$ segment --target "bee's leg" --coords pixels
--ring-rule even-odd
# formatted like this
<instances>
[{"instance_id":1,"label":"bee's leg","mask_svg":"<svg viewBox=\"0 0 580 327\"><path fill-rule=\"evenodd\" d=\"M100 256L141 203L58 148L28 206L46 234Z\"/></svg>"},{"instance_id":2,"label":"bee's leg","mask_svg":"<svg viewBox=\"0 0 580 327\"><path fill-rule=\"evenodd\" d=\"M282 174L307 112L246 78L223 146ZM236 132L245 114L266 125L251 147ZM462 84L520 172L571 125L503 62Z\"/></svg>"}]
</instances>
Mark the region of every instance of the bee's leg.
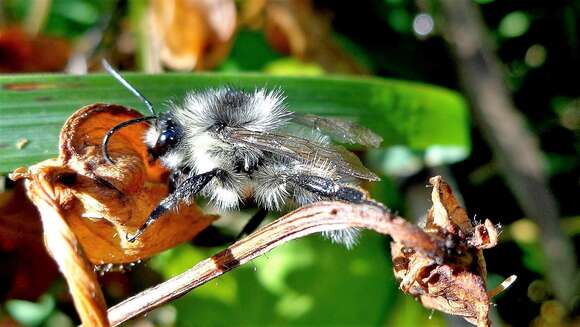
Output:
<instances>
[{"instance_id":1,"label":"bee's leg","mask_svg":"<svg viewBox=\"0 0 580 327\"><path fill-rule=\"evenodd\" d=\"M268 212L266 209L260 208L256 212L245 225L241 231L236 237L226 234L215 226L209 226L196 235L192 242L193 245L205 247L212 247L228 245L242 238L243 236L248 235L257 229L257 228L265 218Z\"/></svg>"},{"instance_id":2,"label":"bee's leg","mask_svg":"<svg viewBox=\"0 0 580 327\"><path fill-rule=\"evenodd\" d=\"M208 172L193 176L186 179L170 194L164 199L160 203L150 214L144 224L140 227L137 230L132 236L127 235L127 241L134 242L144 231L151 224L163 214L169 210L178 206L181 201L188 199L194 196L203 189L203 187L209 183L213 178L223 173L221 169L217 168Z\"/></svg>"},{"instance_id":3,"label":"bee's leg","mask_svg":"<svg viewBox=\"0 0 580 327\"><path fill-rule=\"evenodd\" d=\"M259 225L263 222L266 217L268 213L268 210L261 208L259 208L257 212L253 215L245 225L239 234L237 235L236 240L241 239L243 236L248 235L257 229Z\"/></svg>"},{"instance_id":4,"label":"bee's leg","mask_svg":"<svg viewBox=\"0 0 580 327\"><path fill-rule=\"evenodd\" d=\"M178 182L181 176L181 171L173 171L175 172L171 172L168 178L168 182L169 192L171 192L175 191L178 185Z\"/></svg>"},{"instance_id":5,"label":"bee's leg","mask_svg":"<svg viewBox=\"0 0 580 327\"><path fill-rule=\"evenodd\" d=\"M365 192L355 187L338 183L330 179L318 176L308 175L295 175L289 176L288 181L296 187L299 187L316 195L320 198L325 198L331 200L338 200L356 204L365 203L369 203ZM353 247L357 242L359 234L357 228L346 228L337 230L322 232L323 236L329 239L333 242L343 244L349 249Z\"/></svg>"},{"instance_id":6,"label":"bee's leg","mask_svg":"<svg viewBox=\"0 0 580 327\"><path fill-rule=\"evenodd\" d=\"M367 198L364 192L354 187L337 183L335 181L322 177L310 175L294 175L289 177L289 180L294 184L306 190L316 194L322 197L336 200L340 200L353 203L363 203L367 201Z\"/></svg>"},{"instance_id":7,"label":"bee's leg","mask_svg":"<svg viewBox=\"0 0 580 327\"><path fill-rule=\"evenodd\" d=\"M329 179L317 176L307 175L294 175L289 178L294 184L301 187L306 190L326 198L333 200L339 200L359 204L368 204L377 207L385 212L390 212L390 210L381 203L368 198L366 194L358 188L351 186L337 183Z\"/></svg>"},{"instance_id":8,"label":"bee's leg","mask_svg":"<svg viewBox=\"0 0 580 327\"><path fill-rule=\"evenodd\" d=\"M182 169L178 169L171 172L168 178L169 192L172 193L178 186L183 179L184 177L188 176L190 172L190 168L180 168Z\"/></svg>"},{"instance_id":9,"label":"bee's leg","mask_svg":"<svg viewBox=\"0 0 580 327\"><path fill-rule=\"evenodd\" d=\"M217 227L210 225L195 236L191 243L196 246L205 247L215 247L219 246L228 245L232 243L236 240L233 236L225 233Z\"/></svg>"}]
</instances>

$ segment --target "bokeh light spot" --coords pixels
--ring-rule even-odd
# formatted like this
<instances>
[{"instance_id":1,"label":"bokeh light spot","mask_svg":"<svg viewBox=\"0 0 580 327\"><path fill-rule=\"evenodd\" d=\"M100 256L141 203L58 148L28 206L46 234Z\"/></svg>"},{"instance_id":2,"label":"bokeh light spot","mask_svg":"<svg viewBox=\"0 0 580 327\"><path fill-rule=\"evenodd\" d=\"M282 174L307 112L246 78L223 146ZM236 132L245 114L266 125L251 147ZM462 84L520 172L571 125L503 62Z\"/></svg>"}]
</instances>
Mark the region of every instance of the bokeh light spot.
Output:
<instances>
[{"instance_id":1,"label":"bokeh light spot","mask_svg":"<svg viewBox=\"0 0 580 327\"><path fill-rule=\"evenodd\" d=\"M540 303L545 300L548 295L549 291L547 287L548 287L545 281L541 280L534 280L534 281L530 283L527 290L527 294L531 301L535 302L536 303Z\"/></svg>"},{"instance_id":2,"label":"bokeh light spot","mask_svg":"<svg viewBox=\"0 0 580 327\"><path fill-rule=\"evenodd\" d=\"M423 13L416 15L413 21L413 30L415 34L421 37L423 37L427 36L433 32L434 26L434 20L429 14Z\"/></svg>"},{"instance_id":3,"label":"bokeh light spot","mask_svg":"<svg viewBox=\"0 0 580 327\"><path fill-rule=\"evenodd\" d=\"M535 223L528 219L521 219L511 224L510 229L512 235L514 239L520 242L527 243L531 243L537 241L539 233L538 227Z\"/></svg>"},{"instance_id":4,"label":"bokeh light spot","mask_svg":"<svg viewBox=\"0 0 580 327\"><path fill-rule=\"evenodd\" d=\"M539 44L533 44L526 52L525 57L525 61L528 66L533 67L539 67L544 64L544 63L546 59L546 51L545 47Z\"/></svg>"},{"instance_id":5,"label":"bokeh light spot","mask_svg":"<svg viewBox=\"0 0 580 327\"><path fill-rule=\"evenodd\" d=\"M501 36L508 38L518 37L524 34L528 31L530 24L530 17L525 13L521 11L515 11L505 16L500 22L498 30Z\"/></svg>"}]
</instances>

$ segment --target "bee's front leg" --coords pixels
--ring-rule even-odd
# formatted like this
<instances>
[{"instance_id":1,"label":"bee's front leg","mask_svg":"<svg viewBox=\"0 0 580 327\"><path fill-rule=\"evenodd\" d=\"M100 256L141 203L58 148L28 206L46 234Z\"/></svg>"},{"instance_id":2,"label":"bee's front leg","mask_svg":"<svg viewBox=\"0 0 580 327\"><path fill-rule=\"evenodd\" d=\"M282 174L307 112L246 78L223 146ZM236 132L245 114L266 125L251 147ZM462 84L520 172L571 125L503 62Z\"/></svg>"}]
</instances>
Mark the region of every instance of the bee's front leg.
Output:
<instances>
[{"instance_id":1,"label":"bee's front leg","mask_svg":"<svg viewBox=\"0 0 580 327\"><path fill-rule=\"evenodd\" d=\"M143 225L137 229L135 233L131 236L127 235L127 241L134 242L145 230L145 229L166 212L178 206L183 201L191 198L199 192L215 177L223 173L223 170L217 168L207 172L189 177L182 182L174 191L161 201L157 207L152 211Z\"/></svg>"}]
</instances>

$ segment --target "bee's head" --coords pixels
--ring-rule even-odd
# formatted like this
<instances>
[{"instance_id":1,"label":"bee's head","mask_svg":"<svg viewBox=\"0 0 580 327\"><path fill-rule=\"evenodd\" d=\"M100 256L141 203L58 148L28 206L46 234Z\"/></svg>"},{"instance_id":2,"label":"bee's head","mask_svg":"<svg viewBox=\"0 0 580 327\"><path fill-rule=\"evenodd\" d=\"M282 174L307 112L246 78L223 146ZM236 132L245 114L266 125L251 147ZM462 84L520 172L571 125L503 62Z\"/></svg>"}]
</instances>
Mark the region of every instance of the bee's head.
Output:
<instances>
[{"instance_id":1,"label":"bee's head","mask_svg":"<svg viewBox=\"0 0 580 327\"><path fill-rule=\"evenodd\" d=\"M162 114L157 120L155 124L150 127L145 137L145 142L150 153L155 159L161 157L176 146L182 134L181 129L172 117L167 114Z\"/></svg>"},{"instance_id":2,"label":"bee's head","mask_svg":"<svg viewBox=\"0 0 580 327\"><path fill-rule=\"evenodd\" d=\"M144 140L147 147L148 151L154 159L162 157L175 148L182 136L182 129L168 113L164 113L159 116L146 116L140 117L123 122L111 128L105 135L103 139L102 148L103 155L106 161L113 164L113 161L110 157L108 151L108 145L111 138L117 131L127 126L145 121L153 120L154 121L150 126L145 135Z\"/></svg>"}]
</instances>

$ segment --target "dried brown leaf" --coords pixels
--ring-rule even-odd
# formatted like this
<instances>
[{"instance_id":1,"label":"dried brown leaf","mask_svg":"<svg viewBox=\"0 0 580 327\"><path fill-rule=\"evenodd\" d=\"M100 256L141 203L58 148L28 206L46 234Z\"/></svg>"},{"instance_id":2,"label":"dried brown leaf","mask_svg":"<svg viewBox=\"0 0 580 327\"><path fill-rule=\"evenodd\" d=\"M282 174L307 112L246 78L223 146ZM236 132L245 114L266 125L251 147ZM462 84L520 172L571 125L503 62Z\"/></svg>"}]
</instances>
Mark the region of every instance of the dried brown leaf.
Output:
<instances>
[{"instance_id":1,"label":"dried brown leaf","mask_svg":"<svg viewBox=\"0 0 580 327\"><path fill-rule=\"evenodd\" d=\"M441 228L446 230L451 233L456 232L458 226L463 233L470 233L473 229L471 222L467 215L466 211L462 208L457 200L454 196L451 188L447 183L443 181L441 177L437 176L430 179L430 182L433 187L432 197L433 207L429 210L426 223L426 229Z\"/></svg>"},{"instance_id":2,"label":"dried brown leaf","mask_svg":"<svg viewBox=\"0 0 580 327\"><path fill-rule=\"evenodd\" d=\"M54 189L42 170L37 171L33 165L28 173L26 184L28 195L37 207L40 213L43 227L46 247L58 266L66 280L77 311L83 323L88 326L109 326L104 298L91 263L87 260L86 256L75 235L64 218L64 214L60 206Z\"/></svg>"},{"instance_id":3,"label":"dried brown leaf","mask_svg":"<svg viewBox=\"0 0 580 327\"><path fill-rule=\"evenodd\" d=\"M487 218L484 223L485 224L480 224L475 227L470 243L473 247L480 249L488 249L496 246L498 241L499 233L495 225Z\"/></svg>"},{"instance_id":4,"label":"dried brown leaf","mask_svg":"<svg viewBox=\"0 0 580 327\"><path fill-rule=\"evenodd\" d=\"M450 186L438 175L429 181L433 187L432 196L433 206L428 212L425 230L431 237L435 246L441 247L443 253L441 257L427 256L422 252L397 240L391 244L391 250L395 275L401 281L400 287L403 291L419 298L423 306L455 315L463 316L467 321L479 326L489 326L489 317L490 296L486 291L486 268L482 250L497 245L498 233L496 227L487 219L484 224L473 226L465 211L454 196Z\"/></svg>"},{"instance_id":5,"label":"dried brown leaf","mask_svg":"<svg viewBox=\"0 0 580 327\"><path fill-rule=\"evenodd\" d=\"M130 243L125 240L125 235L130 234L141 225L148 215L168 192L166 177L168 172L156 162L151 162L142 139L147 127L145 123L132 125L121 130L112 137L109 149L115 164L109 164L102 158L101 145L104 134L113 126L121 122L141 116L138 112L116 105L95 104L80 109L67 120L61 132L59 158L48 160L31 167L28 171L13 175L29 178L36 174L44 175L44 182L51 187L55 204L63 210L64 218L75 233L92 264L115 263L126 263L145 258L190 239L210 224L216 218L212 216L205 216L195 205L179 207L179 212L172 212L155 224L140 238L134 243Z\"/></svg>"},{"instance_id":6,"label":"dried brown leaf","mask_svg":"<svg viewBox=\"0 0 580 327\"><path fill-rule=\"evenodd\" d=\"M144 258L190 239L214 220L214 216L206 216L194 205L180 207L179 213L173 212L153 226L137 242L129 243L125 237L141 225L152 210L168 192L166 177L168 172L157 163L150 160L142 138L147 128L147 124L135 124L116 133L111 140L110 153L116 162L112 165L107 163L102 156L101 145L104 134L116 124L141 116L138 112L116 105L93 104L80 109L69 118L61 131L59 158L47 160L30 167L17 169L10 175L13 180L24 180L28 195L40 213L46 246L66 279L78 312L86 326L107 326L106 306L93 268L95 264L132 262Z\"/></svg>"},{"instance_id":7,"label":"dried brown leaf","mask_svg":"<svg viewBox=\"0 0 580 327\"><path fill-rule=\"evenodd\" d=\"M159 46L161 60L169 67L176 70L186 70L211 68L216 65L228 54L236 27L236 8L233 0L177 0L173 1L155 0L151 2L150 11L151 31L153 38L153 42Z\"/></svg>"},{"instance_id":8,"label":"dried brown leaf","mask_svg":"<svg viewBox=\"0 0 580 327\"><path fill-rule=\"evenodd\" d=\"M316 11L311 0L280 0L278 1L267 1L264 7L264 32L270 44L278 51L289 54L302 60L316 63L323 67L325 71L342 73L363 74L369 72L362 66L337 43L333 40L330 15L324 12ZM245 19L251 21L250 17ZM259 7L260 3L255 6Z\"/></svg>"},{"instance_id":9,"label":"dried brown leaf","mask_svg":"<svg viewBox=\"0 0 580 327\"><path fill-rule=\"evenodd\" d=\"M304 59L307 48L307 32L303 30L298 19L285 3L269 3L266 9L267 17L267 21L265 33L268 40L274 49L280 52L290 54L298 58Z\"/></svg>"}]
</instances>

